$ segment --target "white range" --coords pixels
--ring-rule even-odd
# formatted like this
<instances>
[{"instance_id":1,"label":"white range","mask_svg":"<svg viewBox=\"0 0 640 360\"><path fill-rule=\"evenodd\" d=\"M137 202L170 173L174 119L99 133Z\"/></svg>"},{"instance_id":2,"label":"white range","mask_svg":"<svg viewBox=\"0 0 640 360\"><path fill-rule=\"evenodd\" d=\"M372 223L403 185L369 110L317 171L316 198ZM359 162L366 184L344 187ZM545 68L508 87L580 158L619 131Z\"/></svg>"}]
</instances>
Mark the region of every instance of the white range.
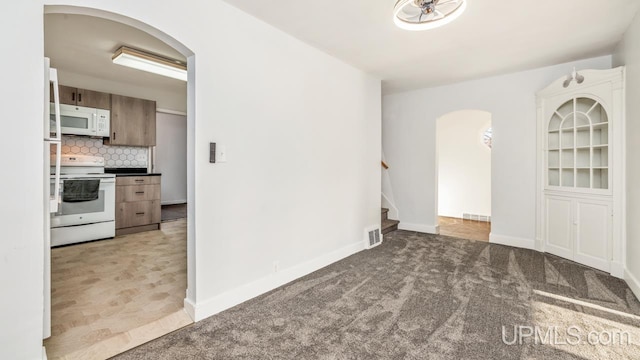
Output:
<instances>
[{"instance_id":1,"label":"white range","mask_svg":"<svg viewBox=\"0 0 640 360\"><path fill-rule=\"evenodd\" d=\"M115 234L115 174L104 174L104 159L100 157L84 155L68 155L62 154L60 164L58 207L57 212L51 213L51 246L57 246L102 239L113 238ZM55 176L51 174L51 192L55 191ZM55 173L54 166L50 172ZM53 164L55 155L52 155Z\"/></svg>"}]
</instances>

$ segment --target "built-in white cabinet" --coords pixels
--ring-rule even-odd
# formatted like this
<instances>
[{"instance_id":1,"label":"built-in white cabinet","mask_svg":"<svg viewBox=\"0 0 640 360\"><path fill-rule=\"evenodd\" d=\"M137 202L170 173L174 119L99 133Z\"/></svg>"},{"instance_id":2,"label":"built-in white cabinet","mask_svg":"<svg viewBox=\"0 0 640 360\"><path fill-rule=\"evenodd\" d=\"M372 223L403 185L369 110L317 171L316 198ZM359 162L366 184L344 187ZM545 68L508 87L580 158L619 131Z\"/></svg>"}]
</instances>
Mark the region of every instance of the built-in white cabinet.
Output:
<instances>
[{"instance_id":1,"label":"built-in white cabinet","mask_svg":"<svg viewBox=\"0 0 640 360\"><path fill-rule=\"evenodd\" d=\"M612 222L613 218L612 205L610 201L591 200L582 198L574 200L574 225L575 231L574 238L575 250L574 248L575 261L599 269L607 271L610 269L612 230Z\"/></svg>"},{"instance_id":2,"label":"built-in white cabinet","mask_svg":"<svg viewBox=\"0 0 640 360\"><path fill-rule=\"evenodd\" d=\"M569 196L545 195L546 251L565 258L602 270L609 271L609 263L611 255L612 225L612 205L610 201L606 201Z\"/></svg>"},{"instance_id":3,"label":"built-in white cabinet","mask_svg":"<svg viewBox=\"0 0 640 360\"><path fill-rule=\"evenodd\" d=\"M584 96L575 96L562 104L552 114L547 127L547 185L551 187L608 190L609 186L609 122L607 112L602 104L596 99Z\"/></svg>"},{"instance_id":4,"label":"built-in white cabinet","mask_svg":"<svg viewBox=\"0 0 640 360\"><path fill-rule=\"evenodd\" d=\"M624 71L623 67L609 70L587 70L577 72L584 79L581 83L566 77L559 79L537 94L537 112L538 184L537 195L538 203L536 248L610 273L622 278L624 266L623 230L624 222L624 209L623 205L624 187Z\"/></svg>"}]
</instances>

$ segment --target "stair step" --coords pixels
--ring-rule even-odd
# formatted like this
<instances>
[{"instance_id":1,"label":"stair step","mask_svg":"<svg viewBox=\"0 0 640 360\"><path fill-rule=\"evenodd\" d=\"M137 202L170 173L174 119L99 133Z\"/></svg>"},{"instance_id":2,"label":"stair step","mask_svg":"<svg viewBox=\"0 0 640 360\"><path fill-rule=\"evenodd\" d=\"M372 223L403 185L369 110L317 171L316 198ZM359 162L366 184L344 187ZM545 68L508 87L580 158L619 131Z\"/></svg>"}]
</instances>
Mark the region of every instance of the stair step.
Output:
<instances>
[{"instance_id":1,"label":"stair step","mask_svg":"<svg viewBox=\"0 0 640 360\"><path fill-rule=\"evenodd\" d=\"M383 221L388 219L388 215L389 209L385 208L382 208L381 211L381 220Z\"/></svg>"},{"instance_id":2,"label":"stair step","mask_svg":"<svg viewBox=\"0 0 640 360\"><path fill-rule=\"evenodd\" d=\"M397 230L398 228L399 221L397 220L386 219L382 221L382 226L381 224L383 234L386 234L393 231Z\"/></svg>"}]
</instances>

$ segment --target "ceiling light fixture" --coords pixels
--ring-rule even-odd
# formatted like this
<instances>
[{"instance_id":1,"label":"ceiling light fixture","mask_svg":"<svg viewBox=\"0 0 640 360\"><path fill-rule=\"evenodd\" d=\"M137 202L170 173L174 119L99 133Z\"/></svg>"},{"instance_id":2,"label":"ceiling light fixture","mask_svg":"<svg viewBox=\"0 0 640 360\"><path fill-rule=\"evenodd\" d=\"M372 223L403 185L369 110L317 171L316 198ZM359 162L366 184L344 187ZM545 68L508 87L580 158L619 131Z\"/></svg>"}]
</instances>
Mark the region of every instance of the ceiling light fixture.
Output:
<instances>
[{"instance_id":1,"label":"ceiling light fixture","mask_svg":"<svg viewBox=\"0 0 640 360\"><path fill-rule=\"evenodd\" d=\"M187 81L187 67L185 63L180 61L164 57L124 46L122 46L116 51L112 57L113 63L161 75L184 81Z\"/></svg>"},{"instance_id":2,"label":"ceiling light fixture","mask_svg":"<svg viewBox=\"0 0 640 360\"><path fill-rule=\"evenodd\" d=\"M455 20L465 11L467 4L466 0L398 0L394 8L394 21L397 26L403 29L408 30L417 31L433 29L447 24Z\"/></svg>"}]
</instances>

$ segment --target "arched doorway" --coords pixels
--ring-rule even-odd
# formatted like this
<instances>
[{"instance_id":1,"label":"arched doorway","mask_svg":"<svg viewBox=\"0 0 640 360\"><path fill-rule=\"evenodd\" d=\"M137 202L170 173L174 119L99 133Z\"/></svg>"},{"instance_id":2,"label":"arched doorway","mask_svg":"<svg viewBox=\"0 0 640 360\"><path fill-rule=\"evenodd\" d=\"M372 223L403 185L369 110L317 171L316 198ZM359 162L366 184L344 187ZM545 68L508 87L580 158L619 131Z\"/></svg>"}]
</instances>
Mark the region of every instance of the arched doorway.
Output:
<instances>
[{"instance_id":1,"label":"arched doorway","mask_svg":"<svg viewBox=\"0 0 640 360\"><path fill-rule=\"evenodd\" d=\"M491 214L491 154L492 136L491 113L478 110L462 110L449 113L437 119L436 127L437 165L437 223L441 229L439 234L484 241L489 241Z\"/></svg>"},{"instance_id":2,"label":"arched doorway","mask_svg":"<svg viewBox=\"0 0 640 360\"><path fill-rule=\"evenodd\" d=\"M187 299L195 299L195 217L194 211L195 207L194 184L194 146L195 102L195 87L193 79L195 78L195 54L183 44L168 34L143 22L121 15L96 9L71 6L45 6L43 14L60 14L77 15L97 18L116 22L138 30L151 36L170 46L182 55L187 61L188 66L189 80L186 87L187 109L186 113L187 123L187 184L188 218L185 231L186 243L186 284ZM150 333L154 337L158 337L172 330L167 327L164 332L147 332L146 339L138 339L127 343L124 347L120 347L117 352L100 355L107 357L128 349L144 341L148 341ZM184 300L184 289L179 296ZM45 311L48 305L45 300ZM127 314L133 317L134 314ZM130 337L131 333L126 335Z\"/></svg>"}]
</instances>

